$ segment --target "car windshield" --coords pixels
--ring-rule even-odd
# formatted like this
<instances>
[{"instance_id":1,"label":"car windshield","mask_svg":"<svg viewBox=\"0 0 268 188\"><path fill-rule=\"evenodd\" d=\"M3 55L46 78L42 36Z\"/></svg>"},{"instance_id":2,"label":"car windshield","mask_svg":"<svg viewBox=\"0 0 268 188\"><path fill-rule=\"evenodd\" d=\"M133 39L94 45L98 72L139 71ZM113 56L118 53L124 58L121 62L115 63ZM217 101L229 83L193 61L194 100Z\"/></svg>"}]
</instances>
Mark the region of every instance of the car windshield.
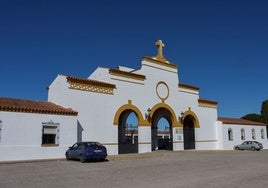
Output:
<instances>
[{"instance_id":1,"label":"car windshield","mask_svg":"<svg viewBox=\"0 0 268 188\"><path fill-rule=\"evenodd\" d=\"M86 145L89 146L101 146L103 145L98 142L87 142Z\"/></svg>"}]
</instances>

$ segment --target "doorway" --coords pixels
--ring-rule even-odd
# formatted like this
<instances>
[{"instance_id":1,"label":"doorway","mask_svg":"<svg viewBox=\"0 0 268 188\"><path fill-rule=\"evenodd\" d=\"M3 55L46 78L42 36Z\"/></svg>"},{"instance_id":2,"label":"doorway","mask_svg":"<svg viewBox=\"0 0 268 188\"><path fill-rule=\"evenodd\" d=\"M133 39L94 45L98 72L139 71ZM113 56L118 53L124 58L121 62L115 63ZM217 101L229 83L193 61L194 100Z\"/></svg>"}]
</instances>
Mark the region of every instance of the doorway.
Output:
<instances>
[{"instance_id":1,"label":"doorway","mask_svg":"<svg viewBox=\"0 0 268 188\"><path fill-rule=\"evenodd\" d=\"M151 132L151 136L152 142L151 140L152 146L152 151L159 150L173 150L172 133L172 127L171 114L168 110L164 108L159 108L161 109L156 110L154 114L153 115L151 123L152 123Z\"/></svg>"},{"instance_id":2,"label":"doorway","mask_svg":"<svg viewBox=\"0 0 268 188\"><path fill-rule=\"evenodd\" d=\"M195 149L195 131L194 122L192 118L190 117L192 116L186 116L183 121L183 128L184 144L184 149L186 150L191 149Z\"/></svg>"},{"instance_id":3,"label":"doorway","mask_svg":"<svg viewBox=\"0 0 268 188\"><path fill-rule=\"evenodd\" d=\"M119 150L118 148L119 154L134 153L138 153L138 125L137 116L134 111L129 110L125 110L120 116L119 118L118 133L118 144Z\"/></svg>"}]
</instances>

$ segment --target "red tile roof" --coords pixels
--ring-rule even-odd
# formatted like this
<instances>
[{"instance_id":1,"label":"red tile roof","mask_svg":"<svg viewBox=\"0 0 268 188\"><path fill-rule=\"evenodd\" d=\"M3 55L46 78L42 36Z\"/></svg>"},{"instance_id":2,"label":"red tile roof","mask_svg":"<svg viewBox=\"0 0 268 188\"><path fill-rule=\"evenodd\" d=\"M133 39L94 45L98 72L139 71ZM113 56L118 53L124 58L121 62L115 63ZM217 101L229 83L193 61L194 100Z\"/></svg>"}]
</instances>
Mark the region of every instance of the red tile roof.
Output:
<instances>
[{"instance_id":1,"label":"red tile roof","mask_svg":"<svg viewBox=\"0 0 268 188\"><path fill-rule=\"evenodd\" d=\"M76 116L79 113L75 111L74 110L57 105L51 102L45 102L39 101L27 100L8 98L1 98L0 96L0 111L22 112L29 113L51 114L62 115Z\"/></svg>"},{"instance_id":2,"label":"red tile roof","mask_svg":"<svg viewBox=\"0 0 268 188\"><path fill-rule=\"evenodd\" d=\"M252 121L243 119L235 118L230 118L218 117L218 121L220 121L224 123L225 124L234 124L249 125L264 126L266 126L266 124L264 123Z\"/></svg>"}]
</instances>

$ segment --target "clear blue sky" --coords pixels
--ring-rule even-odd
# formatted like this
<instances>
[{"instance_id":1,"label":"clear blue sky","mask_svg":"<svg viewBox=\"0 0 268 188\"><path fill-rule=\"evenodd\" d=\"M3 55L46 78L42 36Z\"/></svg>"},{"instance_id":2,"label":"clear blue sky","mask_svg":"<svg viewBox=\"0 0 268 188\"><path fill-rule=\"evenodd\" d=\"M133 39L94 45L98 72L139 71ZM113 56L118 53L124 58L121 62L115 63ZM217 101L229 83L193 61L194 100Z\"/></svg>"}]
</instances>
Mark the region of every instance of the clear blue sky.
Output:
<instances>
[{"instance_id":1,"label":"clear blue sky","mask_svg":"<svg viewBox=\"0 0 268 188\"><path fill-rule=\"evenodd\" d=\"M120 65L136 68L140 67L140 56L156 56L155 40L162 39L165 44L164 54L167 59L179 67L179 76L180 82L200 87L200 97L219 102L217 115L227 117L240 117L249 113L260 113L261 103L268 98L268 1L262 0L224 0L220 1L214 0L183 1L177 0L153 0L149 1L135 0L131 1L121 0L100 0L96 1L82 0L0 0L0 63L1 67L0 80L0 96L6 97L47 101L46 87L53 81L58 74L63 74L86 78L99 66L109 67L113 68Z\"/></svg>"}]
</instances>

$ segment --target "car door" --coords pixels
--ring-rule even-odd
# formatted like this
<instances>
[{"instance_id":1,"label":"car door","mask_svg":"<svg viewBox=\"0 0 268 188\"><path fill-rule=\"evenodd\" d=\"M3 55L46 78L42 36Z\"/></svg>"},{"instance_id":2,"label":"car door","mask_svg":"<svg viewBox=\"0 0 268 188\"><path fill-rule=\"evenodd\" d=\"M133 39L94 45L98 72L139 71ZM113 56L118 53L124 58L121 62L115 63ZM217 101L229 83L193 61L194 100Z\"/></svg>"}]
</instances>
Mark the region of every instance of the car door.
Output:
<instances>
[{"instance_id":1,"label":"car door","mask_svg":"<svg viewBox=\"0 0 268 188\"><path fill-rule=\"evenodd\" d=\"M248 143L246 140L245 143L244 141L241 145L241 149L244 150L246 150L248 146L247 147Z\"/></svg>"},{"instance_id":2,"label":"car door","mask_svg":"<svg viewBox=\"0 0 268 188\"><path fill-rule=\"evenodd\" d=\"M248 141L246 146L246 150L250 150L252 146L252 142L250 141Z\"/></svg>"},{"instance_id":3,"label":"car door","mask_svg":"<svg viewBox=\"0 0 268 188\"><path fill-rule=\"evenodd\" d=\"M76 143L69 149L69 153L68 153L70 158L77 158L77 151L79 147L79 145L80 144Z\"/></svg>"}]
</instances>

